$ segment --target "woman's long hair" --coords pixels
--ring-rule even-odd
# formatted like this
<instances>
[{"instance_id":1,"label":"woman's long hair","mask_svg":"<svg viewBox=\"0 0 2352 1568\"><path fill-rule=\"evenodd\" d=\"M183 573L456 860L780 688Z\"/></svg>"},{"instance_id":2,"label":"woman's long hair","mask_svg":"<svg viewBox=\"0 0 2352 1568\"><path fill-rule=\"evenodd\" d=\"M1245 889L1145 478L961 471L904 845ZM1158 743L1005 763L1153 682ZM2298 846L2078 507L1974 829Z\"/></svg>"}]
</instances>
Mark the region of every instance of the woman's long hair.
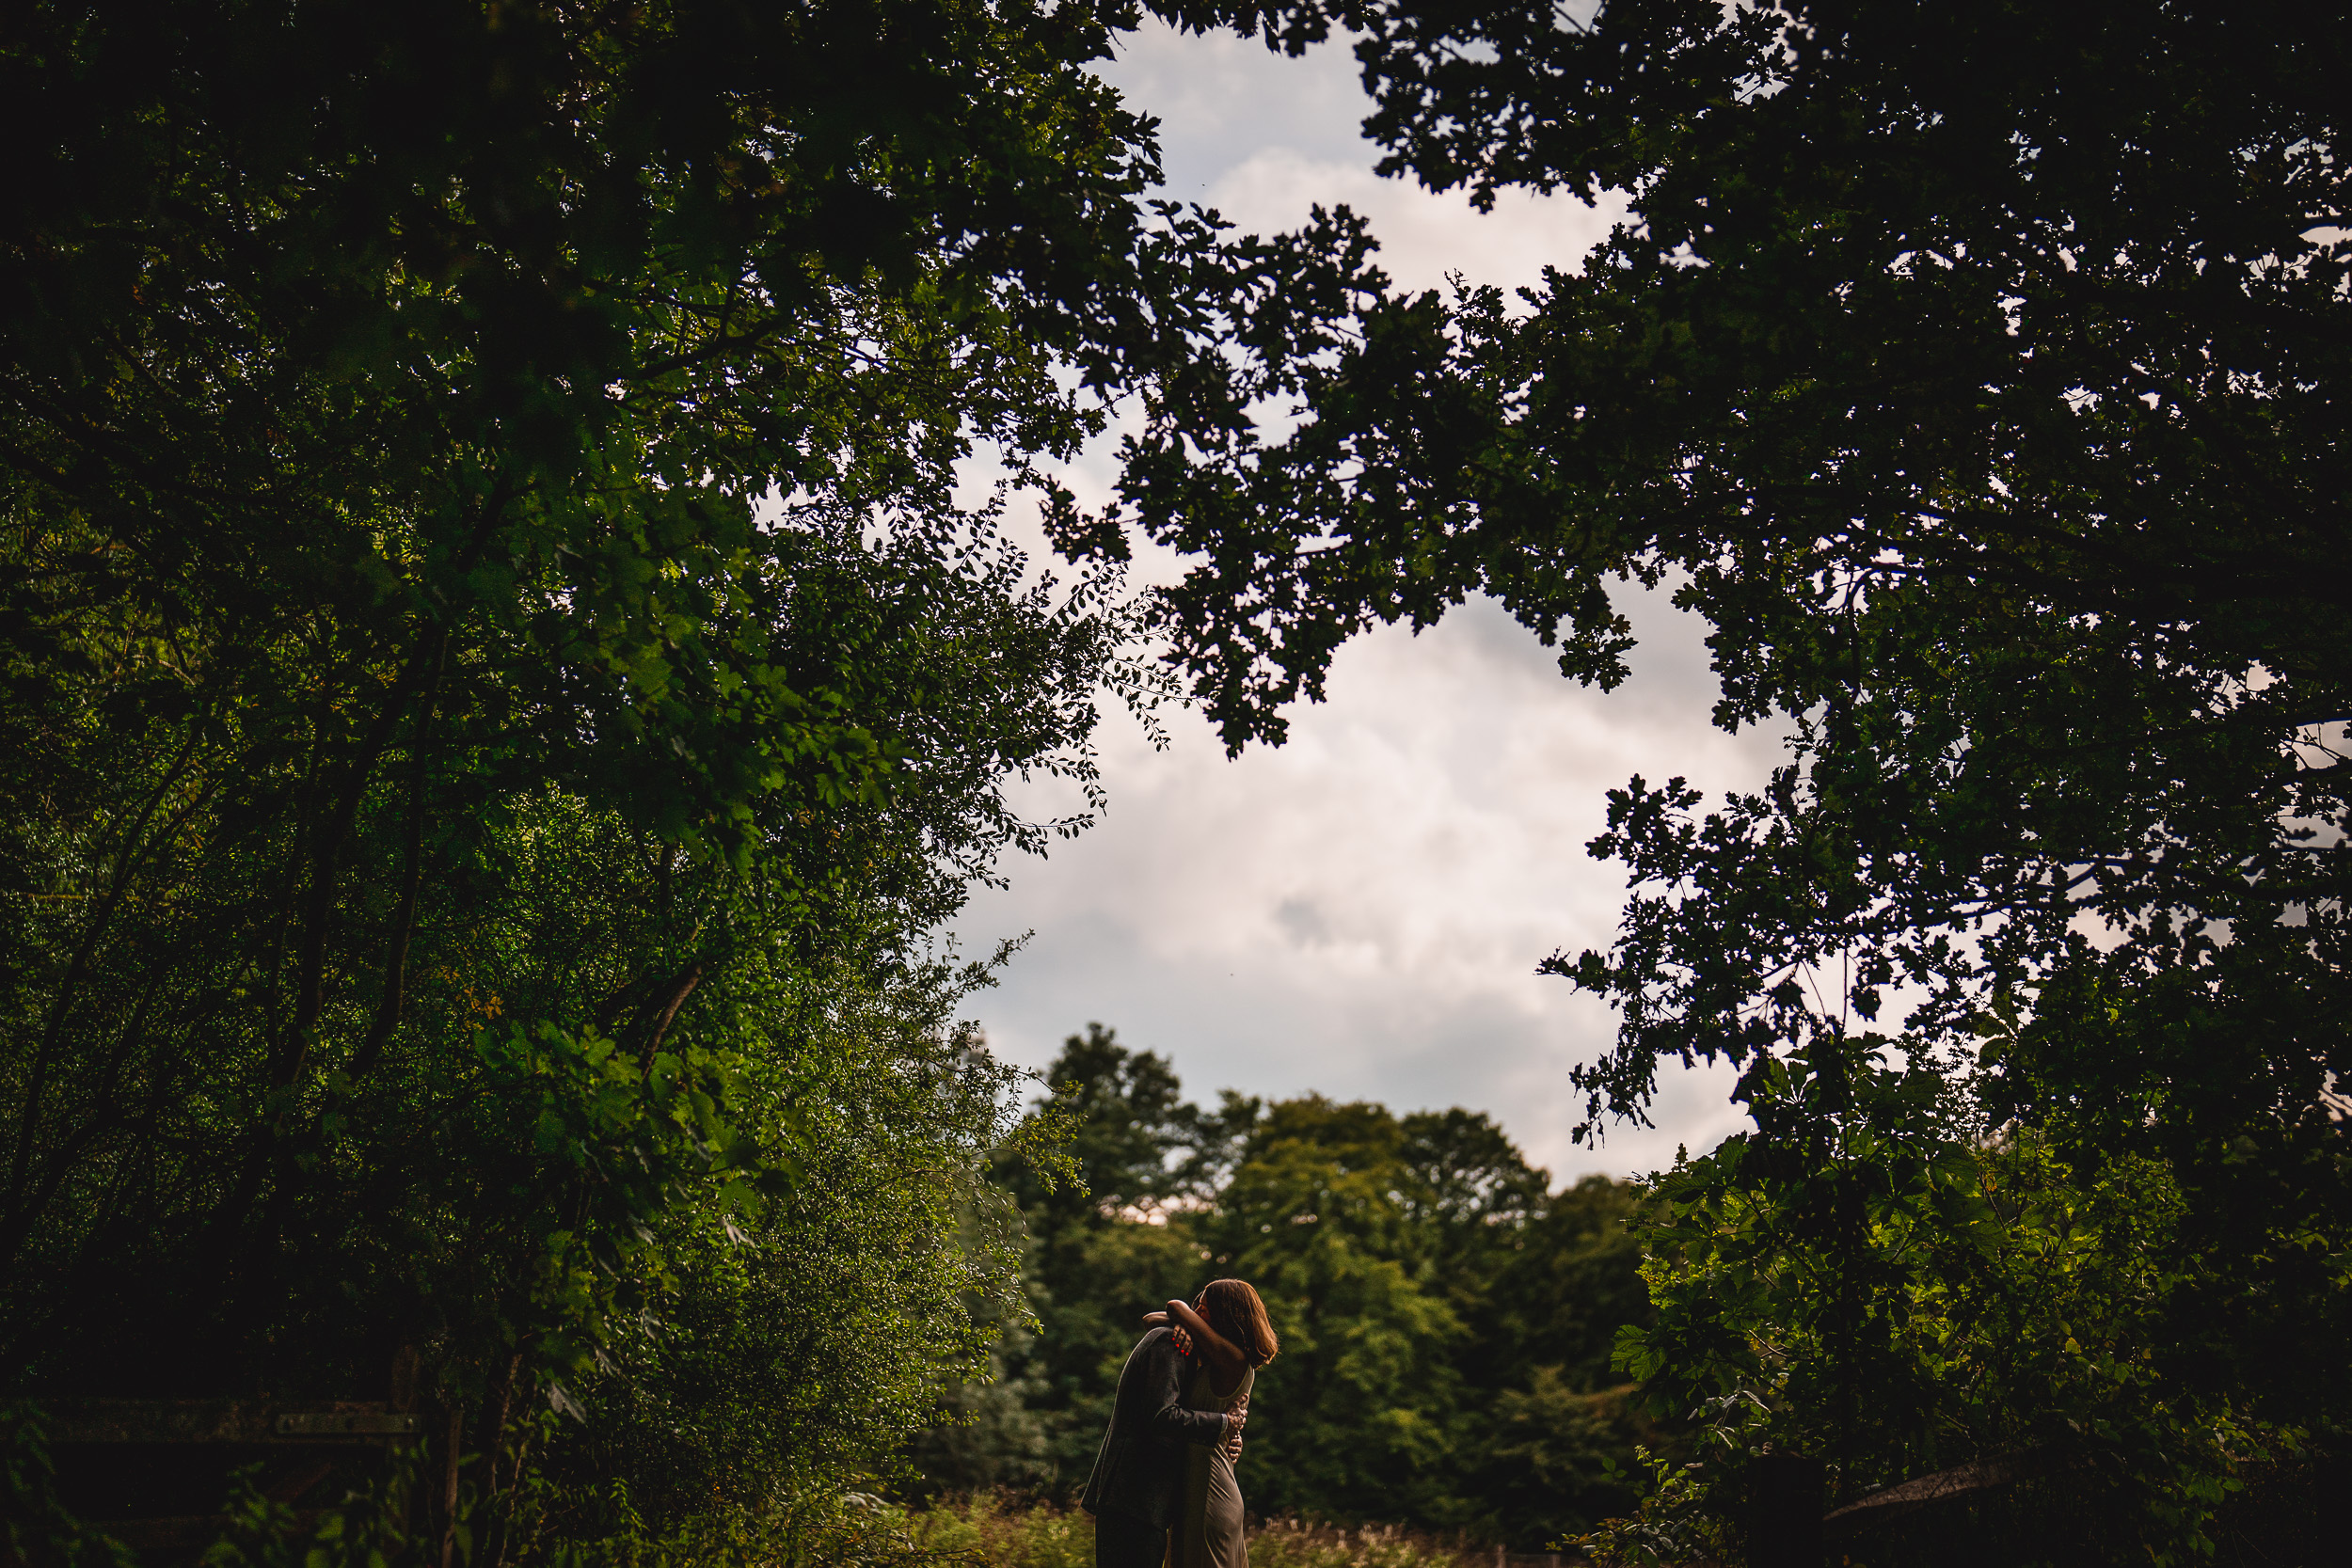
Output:
<instances>
[{"instance_id":1,"label":"woman's long hair","mask_svg":"<svg viewBox=\"0 0 2352 1568\"><path fill-rule=\"evenodd\" d=\"M1263 1367L1276 1357L1278 1339L1263 1303L1252 1286L1238 1278L1222 1278L1210 1282L1200 1292L1194 1308L1215 1330L1240 1349L1250 1367Z\"/></svg>"}]
</instances>

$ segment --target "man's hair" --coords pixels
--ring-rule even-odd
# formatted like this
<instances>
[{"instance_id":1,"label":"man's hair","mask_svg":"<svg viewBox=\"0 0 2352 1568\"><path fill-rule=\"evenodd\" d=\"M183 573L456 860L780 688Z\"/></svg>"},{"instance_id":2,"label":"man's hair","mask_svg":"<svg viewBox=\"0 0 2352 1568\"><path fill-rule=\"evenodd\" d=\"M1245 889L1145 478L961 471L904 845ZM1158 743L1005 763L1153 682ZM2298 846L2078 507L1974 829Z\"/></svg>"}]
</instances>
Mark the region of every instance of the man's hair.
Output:
<instances>
[{"instance_id":1,"label":"man's hair","mask_svg":"<svg viewBox=\"0 0 2352 1568\"><path fill-rule=\"evenodd\" d=\"M1194 1307L1214 1329L1239 1348L1250 1367L1263 1367L1274 1359L1278 1350L1278 1339L1263 1303L1252 1286L1238 1278L1222 1278L1210 1282L1200 1292Z\"/></svg>"}]
</instances>

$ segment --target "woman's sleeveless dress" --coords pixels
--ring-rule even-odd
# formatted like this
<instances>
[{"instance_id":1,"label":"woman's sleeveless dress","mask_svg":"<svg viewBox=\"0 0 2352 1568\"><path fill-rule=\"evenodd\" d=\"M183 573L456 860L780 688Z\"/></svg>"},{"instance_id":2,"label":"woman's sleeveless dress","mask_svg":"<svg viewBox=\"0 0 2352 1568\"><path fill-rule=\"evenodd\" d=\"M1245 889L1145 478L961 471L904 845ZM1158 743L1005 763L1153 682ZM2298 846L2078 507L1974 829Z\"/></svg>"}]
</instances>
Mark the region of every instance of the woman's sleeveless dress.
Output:
<instances>
[{"instance_id":1,"label":"woman's sleeveless dress","mask_svg":"<svg viewBox=\"0 0 2352 1568\"><path fill-rule=\"evenodd\" d=\"M1244 1508L1232 1466L1221 1448L1187 1445L1187 1490L1170 1534L1167 1568L1248 1568ZM1248 1397L1254 1382L1254 1370L1244 1368L1239 1385L1220 1399L1213 1390L1214 1371L1202 1361L1189 1373L1184 1402L1185 1408L1226 1413Z\"/></svg>"}]
</instances>

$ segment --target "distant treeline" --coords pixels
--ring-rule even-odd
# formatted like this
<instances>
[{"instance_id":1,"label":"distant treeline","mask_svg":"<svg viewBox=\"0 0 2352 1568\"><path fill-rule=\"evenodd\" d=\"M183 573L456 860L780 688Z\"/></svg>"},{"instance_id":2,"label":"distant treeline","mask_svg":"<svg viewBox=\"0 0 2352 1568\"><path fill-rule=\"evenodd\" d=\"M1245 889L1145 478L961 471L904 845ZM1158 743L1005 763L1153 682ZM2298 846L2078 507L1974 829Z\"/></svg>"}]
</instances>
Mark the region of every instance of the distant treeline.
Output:
<instances>
[{"instance_id":1,"label":"distant treeline","mask_svg":"<svg viewBox=\"0 0 2352 1568\"><path fill-rule=\"evenodd\" d=\"M1632 1185L1595 1175L1558 1192L1486 1114L1458 1109L1397 1116L1379 1103L1341 1103L1314 1095L1269 1103L1227 1092L1215 1111L1187 1101L1166 1057L1127 1048L1099 1023L1069 1040L1047 1075L1057 1095L1032 1115L1070 1120L1079 1181L1049 1186L1028 1165L1003 1171L1029 1228L1027 1280L1038 1329L1006 1323L995 1384L966 1393L961 1423L929 1433L917 1449L926 1477L942 1488L1009 1484L1063 1497L1084 1485L1121 1363L1151 1307L1228 1274L1251 1280L1264 1296L1281 1338L1281 1354L1260 1374L1240 1475L1250 1511L1404 1521L1535 1548L1631 1506L1606 1462L1628 1470L1645 1424L1610 1360L1616 1331L1649 1315L1629 1220L1639 1202Z\"/></svg>"}]
</instances>

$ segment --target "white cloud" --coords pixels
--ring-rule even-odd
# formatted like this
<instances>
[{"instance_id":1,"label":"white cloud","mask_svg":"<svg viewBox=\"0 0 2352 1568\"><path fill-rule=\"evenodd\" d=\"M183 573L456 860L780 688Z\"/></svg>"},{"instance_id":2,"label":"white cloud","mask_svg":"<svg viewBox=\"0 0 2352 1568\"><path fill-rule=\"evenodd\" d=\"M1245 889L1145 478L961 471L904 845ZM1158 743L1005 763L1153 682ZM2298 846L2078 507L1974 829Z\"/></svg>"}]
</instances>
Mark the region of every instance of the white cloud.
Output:
<instances>
[{"instance_id":1,"label":"white cloud","mask_svg":"<svg viewBox=\"0 0 2352 1568\"><path fill-rule=\"evenodd\" d=\"M1159 22L1148 20L1101 73L1121 91L1130 107L1160 119L1166 195L1183 201L1205 201L1211 186L1228 171L1268 147L1288 147L1311 155L1372 165L1378 151L1361 136L1359 123L1372 105L1359 87L1356 64L1344 47L1324 44L1295 59L1269 52L1262 42L1225 33L1188 37Z\"/></svg>"},{"instance_id":2,"label":"white cloud","mask_svg":"<svg viewBox=\"0 0 2352 1568\"><path fill-rule=\"evenodd\" d=\"M1769 737L1724 736L1708 721L1716 690L1696 625L1654 594L1626 593L1643 643L1629 685L1607 696L1565 682L1533 636L1490 604L1472 604L1419 639L1393 627L1355 641L1337 657L1327 704L1294 714L1290 743L1229 761L1197 714L1171 714L1172 750L1156 753L1123 715L1105 723L1103 764L1112 805L1103 825L1044 860L1010 863L1011 890L979 895L958 925L969 949L1026 929L1036 937L974 1009L1001 1055L1038 1068L1090 1019L1172 1058L1192 1095L1326 1093L1408 1109L1459 1104L1490 1112L1555 1176L1654 1168L1681 1142L1702 1149L1740 1124L1725 1071L1667 1072L1650 1133L1616 1128L1597 1153L1568 1143L1578 1113L1566 1069L1608 1048L1614 1022L1604 1007L1533 970L1549 952L1609 944L1623 895L1621 871L1582 852L1603 822L1604 792L1638 771L1655 780L1681 773L1712 791L1757 784L1780 753ZM1509 289L1536 281L1545 263L1570 269L1615 218L1567 199L1505 196L1494 214L1370 172L1378 153L1356 130L1367 107L1346 54L1328 46L1293 62L1239 38L1188 39L1160 27L1141 34L1109 73L1134 103L1163 118L1168 194L1216 206L1259 232L1297 226L1313 203L1346 203L1371 219L1390 275L1406 288L1438 287L1449 271ZM1087 502L1105 499L1114 469L1107 450L1090 452L1064 477ZM1137 578L1169 581L1181 566L1165 552L1146 551ZM1041 794L1038 815L1070 804Z\"/></svg>"},{"instance_id":3,"label":"white cloud","mask_svg":"<svg viewBox=\"0 0 2352 1568\"><path fill-rule=\"evenodd\" d=\"M1382 150L1361 135L1360 121L1371 109L1346 45L1327 42L1296 60L1271 53L1261 42L1226 34L1189 38L1162 24L1147 23L1104 73L1132 105L1160 119L1167 196L1216 208L1248 231L1273 232L1303 225L1314 205L1347 205L1369 220L1382 245L1380 263L1397 284L1413 292L1442 287L1450 272L1509 291L1537 283L1547 263L1568 272L1624 213L1621 201L1597 210L1568 197L1503 192L1490 214L1478 214L1463 192L1431 193L1409 179L1384 179L1373 172Z\"/></svg>"},{"instance_id":4,"label":"white cloud","mask_svg":"<svg viewBox=\"0 0 2352 1568\"><path fill-rule=\"evenodd\" d=\"M1197 714L1177 715L1172 750L1156 754L1123 720L1111 725L1104 756L1113 804L1103 825L1045 861L1013 864L1011 891L977 899L961 927L974 939L1034 928L1033 942L977 1009L1001 1054L1038 1067L1089 1019L1118 1026L1124 1040L1169 1053L1196 1095L1227 1086L1271 1096L1313 1090L1407 1108L1461 1104L1489 1111L1554 1173L1645 1168L1670 1160L1677 1141L1702 1148L1737 1125L1724 1072L1671 1075L1653 1133L1616 1129L1600 1153L1572 1148L1568 1065L1607 1049L1614 1022L1603 1007L1533 970L1553 949L1608 945L1623 895L1620 871L1583 853L1603 821L1604 792L1633 773L1686 775L1713 789L1756 784L1779 753L1768 737L1724 736L1706 722L1712 689L1688 626L1654 595L1635 600L1652 641L1628 687L1607 696L1564 681L1533 638L1492 604L1472 604L1421 638L1391 627L1352 642L1334 663L1329 703L1296 713L1289 744L1228 761Z\"/></svg>"}]
</instances>

